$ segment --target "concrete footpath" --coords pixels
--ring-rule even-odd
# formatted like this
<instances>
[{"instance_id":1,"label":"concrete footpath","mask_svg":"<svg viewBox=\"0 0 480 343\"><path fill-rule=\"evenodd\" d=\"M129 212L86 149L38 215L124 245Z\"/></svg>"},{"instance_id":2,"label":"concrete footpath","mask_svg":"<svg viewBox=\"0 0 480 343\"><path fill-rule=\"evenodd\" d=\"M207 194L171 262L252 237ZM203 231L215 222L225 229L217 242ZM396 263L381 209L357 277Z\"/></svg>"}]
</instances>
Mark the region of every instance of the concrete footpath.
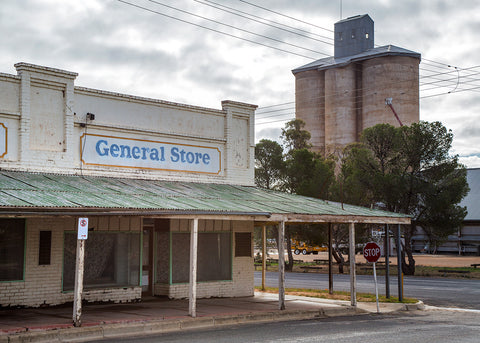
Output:
<instances>
[{"instance_id":1,"label":"concrete footpath","mask_svg":"<svg viewBox=\"0 0 480 343\"><path fill-rule=\"evenodd\" d=\"M82 327L72 327L72 306L48 308L26 309L0 309L0 343L7 342L86 342L99 339L146 335L191 329L210 328L226 325L230 325L288 320L297 320L362 314L376 312L376 303L358 303L357 308L350 306L350 302L297 296L286 296L286 310L278 311L278 295L256 292L254 297L197 299L197 318L188 317L188 300L171 300L159 298L146 299L139 303L119 304L88 304L83 307ZM415 304L380 304L380 313L424 309L423 302Z\"/></svg>"}]
</instances>

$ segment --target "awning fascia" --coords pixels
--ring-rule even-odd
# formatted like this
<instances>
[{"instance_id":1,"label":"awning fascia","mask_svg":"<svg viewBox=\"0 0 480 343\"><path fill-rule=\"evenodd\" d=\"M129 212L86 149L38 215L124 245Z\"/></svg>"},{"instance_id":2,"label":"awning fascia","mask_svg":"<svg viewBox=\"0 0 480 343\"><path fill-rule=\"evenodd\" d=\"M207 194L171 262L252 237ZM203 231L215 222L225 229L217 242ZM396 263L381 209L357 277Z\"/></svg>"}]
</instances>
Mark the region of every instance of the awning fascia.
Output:
<instances>
[{"instance_id":1,"label":"awning fascia","mask_svg":"<svg viewBox=\"0 0 480 343\"><path fill-rule=\"evenodd\" d=\"M334 215L299 214L273 214L265 221L265 225L283 222L290 223L308 224L323 223L353 223L376 224L398 224L407 225L411 224L411 217L406 216L398 217L374 216Z\"/></svg>"}]
</instances>

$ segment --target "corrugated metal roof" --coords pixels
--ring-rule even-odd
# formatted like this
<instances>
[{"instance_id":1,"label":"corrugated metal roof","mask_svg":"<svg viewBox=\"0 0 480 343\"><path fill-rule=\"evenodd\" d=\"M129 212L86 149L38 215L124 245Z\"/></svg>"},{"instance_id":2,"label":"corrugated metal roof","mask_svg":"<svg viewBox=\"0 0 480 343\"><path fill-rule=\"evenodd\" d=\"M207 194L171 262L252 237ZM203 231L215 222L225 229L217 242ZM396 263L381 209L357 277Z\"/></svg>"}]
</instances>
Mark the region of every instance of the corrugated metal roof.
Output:
<instances>
[{"instance_id":1,"label":"corrugated metal roof","mask_svg":"<svg viewBox=\"0 0 480 343\"><path fill-rule=\"evenodd\" d=\"M199 213L245 214L262 216L284 214L338 216L386 217L406 219L404 215L348 205L342 205L338 203L248 186L204 183L178 182L172 181L66 175L43 174L9 171L0 171L0 214L45 210L52 211L104 210L133 214L137 211L161 211L174 214L178 212Z\"/></svg>"},{"instance_id":2,"label":"corrugated metal roof","mask_svg":"<svg viewBox=\"0 0 480 343\"><path fill-rule=\"evenodd\" d=\"M330 57L320 59L292 70L293 74L308 70L323 70L347 65L351 63L373 58L385 56L406 56L420 59L421 55L416 52L392 45L383 46L374 48L355 55L342 57L338 58Z\"/></svg>"}]
</instances>

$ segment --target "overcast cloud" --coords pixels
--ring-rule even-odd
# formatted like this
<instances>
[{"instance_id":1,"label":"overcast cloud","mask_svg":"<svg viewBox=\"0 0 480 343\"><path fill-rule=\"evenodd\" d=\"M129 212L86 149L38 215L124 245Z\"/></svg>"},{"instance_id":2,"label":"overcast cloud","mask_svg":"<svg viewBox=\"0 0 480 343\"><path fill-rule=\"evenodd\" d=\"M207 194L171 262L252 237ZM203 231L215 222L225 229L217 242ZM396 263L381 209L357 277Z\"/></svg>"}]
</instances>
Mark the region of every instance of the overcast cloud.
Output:
<instances>
[{"instance_id":1,"label":"overcast cloud","mask_svg":"<svg viewBox=\"0 0 480 343\"><path fill-rule=\"evenodd\" d=\"M307 31L314 40L289 33L204 5L207 0L124 0L152 11L148 11L114 0L2 0L0 8L0 30L2 37L0 60L0 72L16 74L13 64L21 61L63 69L79 73L75 85L219 109L221 100L229 99L259 105L256 138L278 139L285 120L294 116L294 78L290 70L320 58L333 55L332 32L334 23L340 19L359 14L369 14L375 23L375 44L380 45L393 44L422 54L421 73L421 119L428 121L439 120L454 133L454 152L469 167L480 167L480 73L480 2L468 0L342 0L248 0L254 4L319 26L307 25L237 0L211 0L210 5L216 3ZM244 38L240 40L166 17L159 13ZM159 3L213 19L216 23L167 8ZM287 53L244 41L251 40L293 53ZM230 26L250 31L258 35L238 31ZM291 103L265 109L260 107ZM260 114L268 110L279 110L283 111ZM286 45L268 38L291 43ZM291 45L309 48L304 50Z\"/></svg>"}]
</instances>

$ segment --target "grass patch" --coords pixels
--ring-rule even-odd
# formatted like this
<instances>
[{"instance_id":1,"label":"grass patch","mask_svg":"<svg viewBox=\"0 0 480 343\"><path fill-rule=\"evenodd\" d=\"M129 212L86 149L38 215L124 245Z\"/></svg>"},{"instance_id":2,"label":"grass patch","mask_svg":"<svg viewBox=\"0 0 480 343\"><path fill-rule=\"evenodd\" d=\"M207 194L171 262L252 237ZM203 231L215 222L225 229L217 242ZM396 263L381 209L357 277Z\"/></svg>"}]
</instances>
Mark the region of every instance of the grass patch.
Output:
<instances>
[{"instance_id":1,"label":"grass patch","mask_svg":"<svg viewBox=\"0 0 480 343\"><path fill-rule=\"evenodd\" d=\"M340 300L350 301L350 293L341 291L334 291L333 294L329 294L328 290L311 289L291 288L285 288L285 294L292 295L327 299ZM376 302L375 294L366 293L357 293L357 301L364 302ZM388 303L399 303L398 297L391 297L388 300L384 295L379 295L379 302ZM271 287L267 287L263 292L272 293L278 293L278 288ZM403 298L402 303L416 303L419 301L413 298ZM262 291L261 287L257 286L255 288L256 291Z\"/></svg>"}]
</instances>

